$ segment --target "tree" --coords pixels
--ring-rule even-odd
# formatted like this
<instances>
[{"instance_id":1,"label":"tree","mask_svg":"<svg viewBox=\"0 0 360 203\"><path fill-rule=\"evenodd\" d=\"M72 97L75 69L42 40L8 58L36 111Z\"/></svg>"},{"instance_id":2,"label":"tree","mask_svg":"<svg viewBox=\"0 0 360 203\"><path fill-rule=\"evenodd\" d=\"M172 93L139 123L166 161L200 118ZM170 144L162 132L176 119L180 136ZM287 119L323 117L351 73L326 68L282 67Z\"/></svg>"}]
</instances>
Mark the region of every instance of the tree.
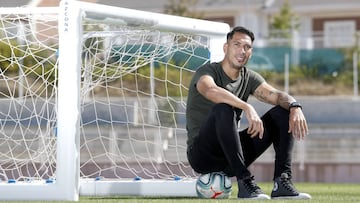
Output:
<instances>
[{"instance_id":1,"label":"tree","mask_svg":"<svg viewBox=\"0 0 360 203\"><path fill-rule=\"evenodd\" d=\"M196 11L196 9L195 9L198 2L198 0L170 0L169 3L164 6L164 13L167 14L179 16L195 18L201 19L203 17L203 13Z\"/></svg>"},{"instance_id":2,"label":"tree","mask_svg":"<svg viewBox=\"0 0 360 203\"><path fill-rule=\"evenodd\" d=\"M287 39L291 38L291 32L292 30L296 30L298 29L300 25L298 17L292 10L290 5L289 0L285 0L281 8L280 9L279 13L275 14L271 19L270 30L272 31L270 35L270 37L283 38L287 38Z\"/></svg>"}]
</instances>

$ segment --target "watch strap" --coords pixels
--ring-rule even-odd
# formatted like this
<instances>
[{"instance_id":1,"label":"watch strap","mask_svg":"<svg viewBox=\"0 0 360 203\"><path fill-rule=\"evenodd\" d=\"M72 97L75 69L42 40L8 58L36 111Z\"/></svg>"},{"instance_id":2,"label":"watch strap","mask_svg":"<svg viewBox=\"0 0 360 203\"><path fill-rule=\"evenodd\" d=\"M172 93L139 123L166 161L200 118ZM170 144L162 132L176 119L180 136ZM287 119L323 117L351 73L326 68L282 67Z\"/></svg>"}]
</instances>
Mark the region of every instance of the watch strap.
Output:
<instances>
[{"instance_id":1,"label":"watch strap","mask_svg":"<svg viewBox=\"0 0 360 203\"><path fill-rule=\"evenodd\" d=\"M289 104L289 109L293 108L296 107L294 108L298 107L302 109L302 105L298 102L293 102Z\"/></svg>"}]
</instances>

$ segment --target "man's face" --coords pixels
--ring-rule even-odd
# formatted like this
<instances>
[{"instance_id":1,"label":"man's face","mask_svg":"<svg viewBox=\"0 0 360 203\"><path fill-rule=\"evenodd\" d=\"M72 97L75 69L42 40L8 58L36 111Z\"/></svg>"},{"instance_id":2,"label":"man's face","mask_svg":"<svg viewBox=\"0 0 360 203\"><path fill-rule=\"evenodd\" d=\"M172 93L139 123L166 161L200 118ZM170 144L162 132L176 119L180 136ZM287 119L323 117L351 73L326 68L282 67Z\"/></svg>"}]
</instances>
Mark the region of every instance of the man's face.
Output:
<instances>
[{"instance_id":1,"label":"man's face","mask_svg":"<svg viewBox=\"0 0 360 203\"><path fill-rule=\"evenodd\" d=\"M233 35L233 38L228 41L224 46L225 58L233 68L241 69L248 61L251 56L252 52L252 43L251 39L248 35L241 33L238 32Z\"/></svg>"}]
</instances>

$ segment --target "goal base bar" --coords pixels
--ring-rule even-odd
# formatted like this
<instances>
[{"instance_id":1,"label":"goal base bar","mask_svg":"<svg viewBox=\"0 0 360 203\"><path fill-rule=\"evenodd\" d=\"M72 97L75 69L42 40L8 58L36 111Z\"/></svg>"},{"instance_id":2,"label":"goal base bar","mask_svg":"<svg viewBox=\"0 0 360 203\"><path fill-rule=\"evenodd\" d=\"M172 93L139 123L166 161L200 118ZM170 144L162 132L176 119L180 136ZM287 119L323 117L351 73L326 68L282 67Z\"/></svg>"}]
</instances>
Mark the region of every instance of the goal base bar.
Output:
<instances>
[{"instance_id":1,"label":"goal base bar","mask_svg":"<svg viewBox=\"0 0 360 203\"><path fill-rule=\"evenodd\" d=\"M12 183L8 183L3 180L0 184L0 202L5 201L64 201L79 201L79 196L77 192L69 192L71 190L64 190L64 186L62 186L57 183L44 183L44 181L33 181L29 182L17 181ZM75 187L74 190L75 191Z\"/></svg>"},{"instance_id":2,"label":"goal base bar","mask_svg":"<svg viewBox=\"0 0 360 203\"><path fill-rule=\"evenodd\" d=\"M80 180L80 195L83 196L148 196L153 197L157 196L188 197L193 197L197 196L195 188L196 183L196 179L178 180L120 180L122 181L114 180Z\"/></svg>"}]
</instances>

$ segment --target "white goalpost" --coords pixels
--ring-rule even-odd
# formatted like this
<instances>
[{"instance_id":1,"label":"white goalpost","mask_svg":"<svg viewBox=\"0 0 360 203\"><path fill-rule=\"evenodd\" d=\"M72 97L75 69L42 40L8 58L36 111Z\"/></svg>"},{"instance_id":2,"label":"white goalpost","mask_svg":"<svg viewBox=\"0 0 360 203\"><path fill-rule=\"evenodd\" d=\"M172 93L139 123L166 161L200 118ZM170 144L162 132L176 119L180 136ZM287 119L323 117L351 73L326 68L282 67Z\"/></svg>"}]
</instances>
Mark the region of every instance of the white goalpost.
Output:
<instances>
[{"instance_id":1,"label":"white goalpost","mask_svg":"<svg viewBox=\"0 0 360 203\"><path fill-rule=\"evenodd\" d=\"M186 155L186 142L185 113L188 85L195 69L201 65L213 61L220 61L223 56L222 46L226 39L226 34L230 29L228 24L128 9L70 0L62 0L59 7L43 8L0 8L0 195L0 200L64 200L77 201L80 195L99 196L120 195L169 196L195 196L195 174L187 162Z\"/></svg>"}]
</instances>

